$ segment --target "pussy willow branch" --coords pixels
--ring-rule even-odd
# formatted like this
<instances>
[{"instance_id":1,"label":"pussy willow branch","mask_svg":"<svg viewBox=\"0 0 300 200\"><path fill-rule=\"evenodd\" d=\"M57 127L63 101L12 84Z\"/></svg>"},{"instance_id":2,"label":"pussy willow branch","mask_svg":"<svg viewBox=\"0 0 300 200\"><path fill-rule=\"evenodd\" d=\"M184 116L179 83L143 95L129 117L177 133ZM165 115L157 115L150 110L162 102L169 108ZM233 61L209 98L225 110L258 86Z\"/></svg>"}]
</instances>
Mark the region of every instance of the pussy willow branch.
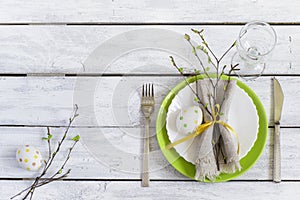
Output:
<instances>
[{"instance_id":1,"label":"pussy willow branch","mask_svg":"<svg viewBox=\"0 0 300 200\"><path fill-rule=\"evenodd\" d=\"M62 175L51 179L51 182L48 178L47 180L49 181L45 182L46 181L36 184L34 188L32 188L32 192L30 192L30 199L32 199L33 195L33 193L35 189L47 184L54 181L60 180L68 176L68 175L71 171L70 168L67 172ZM32 186L29 187L23 190L19 193L13 197L13 198L20 195L24 192L31 188Z\"/></svg>"},{"instance_id":2,"label":"pussy willow branch","mask_svg":"<svg viewBox=\"0 0 300 200\"><path fill-rule=\"evenodd\" d=\"M202 43L205 47L205 48L202 46L201 45L199 49L206 55L207 55L209 62L210 63L215 67L216 71L216 81L215 85L211 78L207 72L204 65L202 61L197 53L196 48L192 43L188 34L185 34L185 38L188 42L191 47L192 47L193 53L199 62L204 74L208 77L213 88L213 93L212 97L216 102L217 91L218 85L221 78L224 73L226 66L226 65L223 67L221 73L220 70L220 64L222 60L232 48L236 45L236 41L226 50L220 58L217 58L217 57L214 53L210 47L202 34L203 30L203 29L199 31L195 29L190 29L199 36L202 42ZM210 53L214 58L216 63L213 62L210 58L208 51L210 52ZM230 72L229 75L230 77Z\"/></svg>"},{"instance_id":3,"label":"pussy willow branch","mask_svg":"<svg viewBox=\"0 0 300 200\"><path fill-rule=\"evenodd\" d=\"M216 56L206 41L203 35L202 36L203 29L200 31L194 29L190 29L199 36L202 41L202 42L204 45L213 56L216 62L216 65L213 61L212 63L214 67L215 66L216 71L217 75L217 80L215 85L212 86L214 86L215 96L216 94L216 89L218 85L219 81L224 73L224 71L226 67L226 64L223 68L220 74L219 72L220 64L222 60L232 48L236 45L236 41L234 41L230 47L226 50L220 58L217 58ZM206 52L205 54L209 57L209 56ZM230 77L230 72L229 75Z\"/></svg>"},{"instance_id":4,"label":"pussy willow branch","mask_svg":"<svg viewBox=\"0 0 300 200\"><path fill-rule=\"evenodd\" d=\"M202 42L206 47L210 53L211 53L215 60L216 61L218 62L218 59L214 53L209 46L204 37L201 33L205 30L203 29L199 31L195 29L190 29L199 36L202 41ZM215 63L213 61L212 63L215 68L216 70L217 68L217 67ZM208 53L207 56L209 56Z\"/></svg>"},{"instance_id":5,"label":"pussy willow branch","mask_svg":"<svg viewBox=\"0 0 300 200\"><path fill-rule=\"evenodd\" d=\"M223 59L228 53L236 44L236 42L235 42L224 52L220 58L217 57L212 50L206 41L203 35L202 36L203 29L199 31L194 29L192 29L193 32L197 34L200 38L204 46L201 46L201 45L196 48L191 41L189 35L185 34L184 38L188 41L189 45L192 47L192 51L194 55L197 59L202 69L204 74L208 77L211 84L213 88L213 95L210 96L214 101L216 103L217 90L221 77L225 74L226 65L225 64L220 73L220 64ZM207 57L208 59L208 63L211 63L214 67L216 71L216 80L215 85L208 73L202 61L197 52L197 48L203 52ZM219 155L220 155L224 158L224 162L226 162L226 158L224 156L223 151L221 147L220 142L222 142L222 138L220 137L214 142L216 142L214 146L214 153L218 159ZM223 103L230 79L230 76L233 71L238 70L236 67L239 65L230 65L231 67L228 74L229 78L228 78L226 86L224 86L224 92L223 99L220 106L221 107ZM170 56L173 66L175 66L178 71L184 76L182 68L179 68L175 63L174 59ZM207 106L204 106L204 102L201 102L201 104L208 112ZM208 101L209 105L211 108L216 105L211 105L211 101ZM212 57L213 55L214 61L211 60L210 55L211 53ZM198 95L192 90L195 95L196 95L198 99L200 99ZM219 167L219 161L217 160L218 169Z\"/></svg>"},{"instance_id":6,"label":"pussy willow branch","mask_svg":"<svg viewBox=\"0 0 300 200\"><path fill-rule=\"evenodd\" d=\"M234 41L232 45L228 48L222 56L218 59L217 64L217 77L218 75L217 84L218 86L219 81L224 73L225 69L226 69L226 65L223 67L221 72L219 76L218 72L219 74L219 69L220 63L227 53L236 45L236 41ZM230 77L232 70L232 65L231 63L231 68L228 75L229 77L225 90L225 94L227 90L227 87L230 81ZM222 100L221 104L221 106L223 102Z\"/></svg>"},{"instance_id":7,"label":"pussy willow branch","mask_svg":"<svg viewBox=\"0 0 300 200\"><path fill-rule=\"evenodd\" d=\"M77 113L78 109L78 107L79 106L75 105L74 112L73 116L69 119L69 123L66 129L62 138L58 143L56 150L53 152L50 160L48 164L47 166L46 164L44 171L47 171L48 169L51 165L53 161L61 147L66 138L68 132L71 126L71 125L75 119L78 115Z\"/></svg>"},{"instance_id":8,"label":"pussy willow branch","mask_svg":"<svg viewBox=\"0 0 300 200\"><path fill-rule=\"evenodd\" d=\"M60 176L55 177L51 178L47 178L46 181L41 182L36 185L36 188L40 187L54 181L61 180L61 179L66 177L70 174L71 170L72 169L68 169L68 171L64 173Z\"/></svg>"},{"instance_id":9,"label":"pussy willow branch","mask_svg":"<svg viewBox=\"0 0 300 200\"><path fill-rule=\"evenodd\" d=\"M47 139L48 149L48 153L49 155L41 174L37 177L36 177L34 182L31 185L31 186L23 190L11 198L12 199L22 194L27 191L27 192L22 199L24 200L29 197L31 199L33 198L33 194L36 188L49 183L55 180L57 180L61 179L65 177L70 173L70 169L64 174L62 176L56 177L59 173L60 175L62 171L69 159L72 151L79 139L79 135L76 140L72 139L75 141L71 147L69 150L67 157L63 163L60 168L55 174L45 181L40 182L40 181L44 176L45 175L52 164L56 156L65 140L72 123L78 115L77 113L78 109L78 105L75 105L74 110L73 116L69 119L69 123L65 131L63 136L59 142L58 143L56 150L52 153L51 152L51 144L50 139L51 141L52 136L50 133L50 129L51 128L47 127L47 134L48 138Z\"/></svg>"},{"instance_id":10,"label":"pussy willow branch","mask_svg":"<svg viewBox=\"0 0 300 200\"><path fill-rule=\"evenodd\" d=\"M217 94L217 90L219 82L225 71L226 67L226 65L224 65L220 74L219 71L220 64L222 60L227 54L236 44L236 42L233 43L225 52L220 58L217 58L209 46L205 39L203 35L201 35L202 30L201 32L196 32L199 36L201 38L202 42L213 56L215 58L216 64L213 64L215 67L217 75L217 80L215 86L213 85L215 93L216 96ZM219 170L220 165L218 157L221 155L221 156L224 160L225 164L226 162L226 157L224 157L224 153L220 143L222 142L222 137L219 137L215 143L214 148L213 148L216 159L216 162L218 170ZM239 65L237 64L233 66L231 63L231 68L229 71L227 83L224 90L226 94L227 90L231 77L232 76L230 76L233 71L238 70L235 68ZM221 107L225 99L225 93L223 96L222 102L221 100L220 107ZM210 56L206 53L207 56L209 57Z\"/></svg>"},{"instance_id":11,"label":"pussy willow branch","mask_svg":"<svg viewBox=\"0 0 300 200\"><path fill-rule=\"evenodd\" d=\"M205 69L205 67L202 61L198 55L196 49L196 48L191 42L189 38L187 38L188 43L189 43L193 50L193 53L199 62L201 67L202 67L204 73L209 79L212 85L214 85L212 80L209 75Z\"/></svg>"},{"instance_id":12,"label":"pussy willow branch","mask_svg":"<svg viewBox=\"0 0 300 200\"><path fill-rule=\"evenodd\" d=\"M212 116L211 112L209 111L207 107L201 100L197 92L195 91L194 90L191 86L190 84L184 76L183 72L180 69L175 62L174 58L171 56L170 55L171 62L172 64L182 76L183 76L186 83L191 90L197 98L197 102L201 104L203 107L204 108L205 108L208 114Z\"/></svg>"},{"instance_id":13,"label":"pussy willow branch","mask_svg":"<svg viewBox=\"0 0 300 200\"><path fill-rule=\"evenodd\" d=\"M220 62L226 55L235 45L236 47L236 41L234 41L234 42L223 54L220 58L219 61Z\"/></svg>"},{"instance_id":14,"label":"pussy willow branch","mask_svg":"<svg viewBox=\"0 0 300 200\"><path fill-rule=\"evenodd\" d=\"M48 126L47 128L47 132L48 140L47 138L48 148L48 160L50 160L51 156L51 140L48 138L52 137L50 132L50 128Z\"/></svg>"},{"instance_id":15,"label":"pussy willow branch","mask_svg":"<svg viewBox=\"0 0 300 200\"><path fill-rule=\"evenodd\" d=\"M43 183L43 185L51 182L54 181L55 176L56 176L62 173L62 171L70 158L71 153L73 149L77 143L79 141L75 141L71 147L68 152L68 154L65 160L58 171L49 178L48 179L41 182L42 185ZM67 173L64 174L64 176L68 175L71 171L70 168L67 172Z\"/></svg>"}]
</instances>

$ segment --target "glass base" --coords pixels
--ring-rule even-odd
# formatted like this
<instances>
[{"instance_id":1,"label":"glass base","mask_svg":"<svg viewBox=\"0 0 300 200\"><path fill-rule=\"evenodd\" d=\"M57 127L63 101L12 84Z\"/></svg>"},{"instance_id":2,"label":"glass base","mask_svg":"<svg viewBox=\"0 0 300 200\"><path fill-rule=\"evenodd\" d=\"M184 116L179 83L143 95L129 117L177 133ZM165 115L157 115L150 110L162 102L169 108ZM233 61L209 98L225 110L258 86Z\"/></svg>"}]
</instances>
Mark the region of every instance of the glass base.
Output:
<instances>
[{"instance_id":1,"label":"glass base","mask_svg":"<svg viewBox=\"0 0 300 200\"><path fill-rule=\"evenodd\" d=\"M252 59L247 60L243 58L236 52L233 56L231 62L232 65L238 64L240 65L236 68L241 69L233 72L241 78L247 80L252 80L257 78L261 76L263 73L265 69L265 63L260 62L256 60L250 60Z\"/></svg>"}]
</instances>

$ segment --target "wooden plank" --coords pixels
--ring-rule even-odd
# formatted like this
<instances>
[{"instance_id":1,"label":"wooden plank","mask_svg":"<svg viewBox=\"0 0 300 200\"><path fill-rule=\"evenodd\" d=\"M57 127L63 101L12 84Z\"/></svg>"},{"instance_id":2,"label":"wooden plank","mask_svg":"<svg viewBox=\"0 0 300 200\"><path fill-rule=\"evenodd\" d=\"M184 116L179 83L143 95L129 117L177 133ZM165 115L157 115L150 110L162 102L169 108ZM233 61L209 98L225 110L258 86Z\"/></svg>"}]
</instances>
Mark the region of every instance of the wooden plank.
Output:
<instances>
[{"instance_id":1,"label":"wooden plank","mask_svg":"<svg viewBox=\"0 0 300 200\"><path fill-rule=\"evenodd\" d=\"M80 134L82 139L76 147L66 168L71 168L72 172L68 178L75 179L140 179L141 166L142 140L144 128L73 128L70 132L70 138L76 134ZM26 128L0 127L0 162L0 178L31 178L36 175L20 168L15 160L15 153L17 148L23 145L27 144L35 146L40 149L45 158L47 154L47 146L46 142L40 139L46 134L46 128ZM299 128L282 128L282 180L300 180L300 162L299 155L300 147L294 141L300 140ZM155 135L155 129L151 129L152 136L150 140L150 180L189 180L173 168L164 157L159 149ZM273 156L273 129L270 129L266 147L261 157L255 165L247 172L243 175L237 178L237 180L272 180ZM68 139L62 150L62 154L58 154L57 160L54 164L54 171L62 162L68 146L72 143ZM63 128L52 128L53 140L53 144L56 144L57 139L61 136L64 130Z\"/></svg>"},{"instance_id":2,"label":"wooden plank","mask_svg":"<svg viewBox=\"0 0 300 200\"><path fill-rule=\"evenodd\" d=\"M170 90L177 84L183 80L182 77L164 76L121 76L119 77L18 77L4 77L0 78L0 92L1 96L0 101L0 125L21 125L62 126L66 125L73 109L73 104L78 104L80 115L75 125L78 126L98 126L102 127L113 126L143 126L142 117L143 116L140 110L140 99L141 85L146 82L154 82L156 93L156 102L155 111L152 117L151 127L154 127L157 114L162 101ZM300 93L298 93L299 77L278 77L281 83L285 94L285 102L283 110L283 115L281 124L284 126L299 126L298 114L300 107L299 103ZM253 81L246 82L256 93L261 100L272 125L272 112L271 77L263 77Z\"/></svg>"},{"instance_id":3,"label":"wooden plank","mask_svg":"<svg viewBox=\"0 0 300 200\"><path fill-rule=\"evenodd\" d=\"M54 26L0 26L0 74L63 73L104 74L102 73L115 74L177 74L176 70L171 65L169 59L169 55L174 55L178 63L190 70L191 61L193 64L193 57L191 54L191 49L182 36L185 33L191 33L190 28L204 28L206 37L211 47L219 57L229 47L236 38L242 26L167 26L66 26L52 25ZM300 74L300 62L298 58L300 53L300 26L274 26L278 36L278 44L268 61L265 74ZM234 51L224 60L224 64L230 64L231 56ZM87 62L92 60L91 67ZM197 37L193 38L198 41Z\"/></svg>"},{"instance_id":4,"label":"wooden plank","mask_svg":"<svg viewBox=\"0 0 300 200\"><path fill-rule=\"evenodd\" d=\"M298 1L288 0L283 2L278 0L274 1L270 0L266 0L262 2L258 1L246 1L242 3L237 0L229 2L225 0L217 1L209 1L204 3L186 0L180 1L179 0L173 1L137 1L133 0L119 1L112 1L106 0L102 1L88 0L84 2L67 0L63 2L56 0L49 2L43 2L32 0L24 2L19 0L10 1L6 0L1 2L0 17L0 23L58 23L56 22L70 23L74 22L79 23L107 23L116 22L121 23L134 22L169 23L183 22L188 23L192 22L196 23L217 22L242 22L252 20L262 20L276 22L299 22L300 19L297 11L300 9L300 5Z\"/></svg>"},{"instance_id":5,"label":"wooden plank","mask_svg":"<svg viewBox=\"0 0 300 200\"><path fill-rule=\"evenodd\" d=\"M139 179L140 175L141 159L142 133L141 129L135 128L124 129L114 128L99 129L99 128L77 128L71 129L69 138L79 133L82 139L76 148L66 168L71 168L72 172L69 178L114 179ZM47 144L40 139L45 135L46 128L1 128L1 134L5 139L1 140L0 163L0 177L4 178L11 177L17 177L30 178L36 174L27 171L20 168L15 160L15 153L17 148L23 145L28 144L35 146L40 149L45 158L47 154ZM158 149L156 138L151 138L151 164L152 168L151 177L157 179L161 178L168 179L172 178L185 179L174 170L163 157ZM62 153L58 155L57 159L50 173L57 169L62 162L69 146L73 143L68 140L62 149ZM91 152L92 148L88 139L95 141L95 145L101 146L102 150L100 159L96 159ZM52 128L53 140L53 146L57 144L57 139L62 136L64 129ZM121 147L125 151L120 151ZM154 129L151 129L153 134Z\"/></svg>"},{"instance_id":6,"label":"wooden plank","mask_svg":"<svg viewBox=\"0 0 300 200\"><path fill-rule=\"evenodd\" d=\"M59 200L68 199L131 199L135 200L146 199L160 199L164 200L185 199L196 199L203 198L208 199L223 200L224 197L235 200L242 199L261 199L262 197L267 200L279 199L286 200L295 200L300 199L299 182L286 182L278 184L275 184L271 182L233 182L218 184L206 184L194 182L152 182L150 188L143 188L140 186L140 182L134 182L126 181L122 182L116 181L105 181L101 182L95 181L88 182L84 181L56 182L37 189L34 196L37 199L42 199L46 200L55 199ZM6 199L7 199L30 184L28 181L0 181L1 188L0 195Z\"/></svg>"}]
</instances>

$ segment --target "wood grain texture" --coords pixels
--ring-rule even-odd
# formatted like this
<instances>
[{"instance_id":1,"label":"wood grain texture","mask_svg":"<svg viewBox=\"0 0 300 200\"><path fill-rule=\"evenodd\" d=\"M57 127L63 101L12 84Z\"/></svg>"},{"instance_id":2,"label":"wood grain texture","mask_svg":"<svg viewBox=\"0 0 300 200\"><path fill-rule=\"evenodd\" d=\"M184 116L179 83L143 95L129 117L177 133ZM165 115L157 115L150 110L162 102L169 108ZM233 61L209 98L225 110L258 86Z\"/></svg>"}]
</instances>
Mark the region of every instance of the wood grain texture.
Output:
<instances>
[{"instance_id":1,"label":"wood grain texture","mask_svg":"<svg viewBox=\"0 0 300 200\"><path fill-rule=\"evenodd\" d=\"M22 145L29 144L38 147L45 156L48 147L41 139L46 133L46 126L56 126L51 128L54 146L63 132L75 103L79 105L80 116L70 132L70 137L79 134L83 137L77 145L69 163L66 167L73 169L67 180L53 183L38 189L35 194L35 199L76 199L165 199L264 199L269 200L278 199L289 200L300 199L300 171L299 146L296 142L300 140L299 116L300 48L300 2L293 0L282 1L278 0L216 1L202 1L180 0L173 1L101 0L72 1L1 0L0 5L0 177L0 199L7 199L29 185L31 181L10 179L32 178L36 175L19 168L15 159L15 150ZM182 42L181 34L190 33L190 28L204 28L207 40L217 55L221 55L237 36L242 24L252 20L262 20L277 24L274 28L278 35L278 44L267 63L266 76L255 81L246 83L255 91L262 102L272 125L272 96L271 77L276 74L282 85L285 95L281 134L282 154L282 184L272 184L273 150L273 127L270 128L266 148L257 163L246 173L232 182L217 184L205 184L192 181L181 175L169 164L160 151L155 136L155 117L163 99L170 89L182 80L171 65L168 56L173 55L178 63L189 71L191 67L190 48ZM154 83L156 90L156 106L151 125L150 154L150 188L141 188L141 176L142 140L144 124L140 110L140 87L145 81ZM109 54L101 54L101 49L109 49L108 53L121 49L119 45L133 45L137 40L136 36L125 32L149 28L164 29L175 32L175 38L164 35L152 44L110 57ZM67 140L51 171L55 170L66 154L71 141ZM126 39L121 43L115 42L117 35ZM79 74L85 77L63 77L66 75ZM95 67L90 68L91 55L93 56ZM230 63L232 53L223 61ZM168 47L158 49L153 46L164 43L161 47ZM138 39L143 40L150 36L146 34ZM103 57L109 58L108 63L102 61ZM188 24L207 24L202 26Z\"/></svg>"},{"instance_id":2,"label":"wood grain texture","mask_svg":"<svg viewBox=\"0 0 300 200\"><path fill-rule=\"evenodd\" d=\"M70 132L70 139L73 135L80 134L82 139L76 147L74 152L66 169L71 167L72 171L68 178L75 179L131 179L135 180L140 178L142 158L142 144L143 128L72 128ZM19 168L15 158L16 149L22 145L29 144L38 147L43 155L47 155L47 144L40 139L46 134L46 128L22 128L2 127L0 130L0 160L0 178L33 178L35 174ZM300 147L294 142L300 139L299 128L282 128L282 180L300 180L300 161L299 157ZM153 136L150 139L150 180L189 180L173 168L164 157L159 149L155 135L155 129L151 129L149 133ZM237 178L237 180L272 180L273 154L273 129L270 129L266 147L261 157L255 165L247 172L243 175ZM67 152L67 148L72 142L67 140L66 145L62 150L62 154L58 154L58 159L54 166L54 171L62 161ZM52 128L53 140L54 145L57 138L62 135L64 128Z\"/></svg>"},{"instance_id":3,"label":"wood grain texture","mask_svg":"<svg viewBox=\"0 0 300 200\"><path fill-rule=\"evenodd\" d=\"M159 199L163 200L184 199L199 199L203 198L211 200L223 200L225 197L229 199L238 200L242 198L246 200L257 200L263 198L267 200L279 199L286 200L295 200L300 199L299 182L287 182L279 184L275 184L271 182L235 182L215 184L206 184L194 182L166 182L162 181L156 182L152 182L150 188L141 188L139 182L132 182L126 181L122 182L116 181L112 181L98 182L94 181L88 182L84 181L68 182L56 182L36 190L35 194L35 198L38 199L50 200L55 199L59 200L64 199L70 199L74 200L85 199L101 199L108 200L123 199L127 200L131 199L136 200L155 200ZM0 185L3 199L7 199L18 191L29 185L30 183L26 181L0 181Z\"/></svg>"},{"instance_id":4,"label":"wood grain texture","mask_svg":"<svg viewBox=\"0 0 300 200\"><path fill-rule=\"evenodd\" d=\"M177 84L183 80L182 77L164 76L145 76L141 77L135 76L122 76L118 77L18 77L4 77L0 78L0 125L38 125L65 126L73 108L73 104L78 104L80 115L74 126L95 126L99 127L122 126L129 126L134 127L143 126L142 115L140 108L141 85L146 82L153 82L155 86L156 96L155 113L152 115L151 126L154 127L155 119L162 101L170 90ZM298 126L299 122L297 117L299 112L300 107L298 99L300 98L299 87L299 77L277 77L282 85L285 96L285 100L281 124L284 126ZM254 81L246 82L256 93L261 100L272 125L272 109L270 77L263 77Z\"/></svg>"},{"instance_id":5,"label":"wood grain texture","mask_svg":"<svg viewBox=\"0 0 300 200\"><path fill-rule=\"evenodd\" d=\"M275 0L277 1L267 0L262 1L256 0L249 0L241 2L237 0L231 1L222 0L220 1L199 1L179 0L173 1L169 0L161 1L157 0L147 1L125 0L125 1L116 0L110 1L111 0L97 1L98 0L76 1L67 0L62 3L60 0L46 1L30 0L25 2L18 0L11 1L7 0L1 1L0 18L0 23L56 23L60 22L67 23L104 23L108 23L119 22L117 23L148 22L161 23L166 22L187 23L194 22L198 23L213 22L243 22L257 19L274 22L299 22L300 18L298 12L300 5L298 1L290 0L285 1Z\"/></svg>"},{"instance_id":6,"label":"wood grain texture","mask_svg":"<svg viewBox=\"0 0 300 200\"><path fill-rule=\"evenodd\" d=\"M207 41L218 56L221 56L224 51L229 47L236 38L242 26L132 26L0 26L0 74L25 74L56 73L104 74L177 74L176 70L171 66L169 59L169 55L174 55L177 61L186 68L191 68L187 61L192 59L188 56L185 61L181 59L183 52L191 53L191 49L181 36L185 33L191 33L190 28L204 28ZM96 48L109 48L113 52L119 49L118 45L129 45L135 42L136 38L132 37L127 38L120 44L118 41L114 42L115 36L122 34L126 37L125 32L136 30L146 29L147 28L165 29L167 31L173 31L178 37L178 41L174 39L170 41L162 35L161 39L165 46L171 48L168 52L154 48L156 44L152 44L152 49L147 48L149 46L122 54L112 58L109 65L104 65L103 62L96 63L98 67L86 69L84 65L86 61ZM272 55L268 60L265 74L300 74L300 62L298 58L300 54L300 26L274 26L278 36L278 43ZM230 63L231 56L235 50L224 59L224 64ZM106 57L102 54L96 55L97 58ZM145 34L144 39L151 37ZM199 41L198 37L194 37L195 41Z\"/></svg>"}]
</instances>

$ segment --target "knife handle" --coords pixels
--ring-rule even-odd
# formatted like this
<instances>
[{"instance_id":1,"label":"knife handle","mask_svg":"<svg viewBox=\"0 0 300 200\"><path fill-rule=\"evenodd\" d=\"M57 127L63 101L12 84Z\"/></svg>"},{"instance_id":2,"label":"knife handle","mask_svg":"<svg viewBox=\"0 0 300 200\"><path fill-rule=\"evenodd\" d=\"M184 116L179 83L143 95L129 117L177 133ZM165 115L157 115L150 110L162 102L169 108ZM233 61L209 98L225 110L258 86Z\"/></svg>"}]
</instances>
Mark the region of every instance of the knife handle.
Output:
<instances>
[{"instance_id":1,"label":"knife handle","mask_svg":"<svg viewBox=\"0 0 300 200\"><path fill-rule=\"evenodd\" d=\"M274 182L279 183L281 182L281 157L280 140L280 125L279 123L275 123L274 143L274 156L273 179Z\"/></svg>"}]
</instances>

